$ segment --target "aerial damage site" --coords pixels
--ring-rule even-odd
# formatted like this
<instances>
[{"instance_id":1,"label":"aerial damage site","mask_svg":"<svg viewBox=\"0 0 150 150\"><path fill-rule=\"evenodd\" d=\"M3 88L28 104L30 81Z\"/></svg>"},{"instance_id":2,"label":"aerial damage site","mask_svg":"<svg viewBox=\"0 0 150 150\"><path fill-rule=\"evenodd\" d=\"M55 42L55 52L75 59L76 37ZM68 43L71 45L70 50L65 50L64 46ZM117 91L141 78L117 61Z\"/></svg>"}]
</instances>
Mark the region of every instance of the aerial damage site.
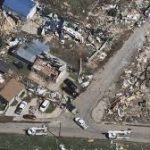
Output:
<instances>
[{"instance_id":1,"label":"aerial damage site","mask_svg":"<svg viewBox=\"0 0 150 150\"><path fill-rule=\"evenodd\" d=\"M104 131L108 134L108 138L117 138L119 134L127 135L132 132L127 130L122 131L114 129L112 125L132 124L133 125L148 125L150 122L150 34L150 25L149 21L150 15L150 4L149 0L87 0L59 0L55 1L47 0L5 0L1 2L0 19L1 26L0 31L0 118L1 122L16 122L37 123L52 122L51 119L62 124L62 130L64 123L75 130L79 126L87 132L91 129ZM38 128L34 127L27 130L27 134L32 135L48 135L46 126ZM103 136L91 135L85 133L84 137L103 138ZM92 121L100 125L98 129L90 121L89 116L92 116ZM81 137L76 133L75 135L72 132L65 135L75 136ZM109 123L110 131L104 129ZM104 128L100 128L102 123ZM31 128L34 125L29 124ZM89 99L93 96L94 99Z\"/></svg>"}]
</instances>

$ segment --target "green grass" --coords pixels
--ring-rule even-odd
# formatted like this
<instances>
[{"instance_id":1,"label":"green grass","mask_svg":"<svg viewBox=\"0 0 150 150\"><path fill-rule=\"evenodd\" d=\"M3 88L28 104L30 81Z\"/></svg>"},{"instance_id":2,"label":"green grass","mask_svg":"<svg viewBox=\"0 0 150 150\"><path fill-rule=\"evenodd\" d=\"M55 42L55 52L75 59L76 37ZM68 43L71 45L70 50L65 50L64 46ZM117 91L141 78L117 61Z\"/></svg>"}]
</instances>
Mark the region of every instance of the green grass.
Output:
<instances>
[{"instance_id":1,"label":"green grass","mask_svg":"<svg viewBox=\"0 0 150 150\"><path fill-rule=\"evenodd\" d=\"M0 150L2 149L3 150L5 149L10 150L37 150L35 149L42 150L57 150L57 143L65 144L66 148L69 150L73 149L74 150L84 150L82 149L89 150L95 150L97 147L97 150L116 150L116 143L112 143L111 145L110 141L95 140L94 142L88 142L88 139L68 138L59 138L59 140L55 139L57 138L51 137L39 136L33 137L21 135L0 135ZM127 142L121 143L123 142L118 142L117 144L120 148L121 146L125 149L123 150L142 150L143 147L143 150L150 150L150 144L136 143L131 143Z\"/></svg>"}]
</instances>

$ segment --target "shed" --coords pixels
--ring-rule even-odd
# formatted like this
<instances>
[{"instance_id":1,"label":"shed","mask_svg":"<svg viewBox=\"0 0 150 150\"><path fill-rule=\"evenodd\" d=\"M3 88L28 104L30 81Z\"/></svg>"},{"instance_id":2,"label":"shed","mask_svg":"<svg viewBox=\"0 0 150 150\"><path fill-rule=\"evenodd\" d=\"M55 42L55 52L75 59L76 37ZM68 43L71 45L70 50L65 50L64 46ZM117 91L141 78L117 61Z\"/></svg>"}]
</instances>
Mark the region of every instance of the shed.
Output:
<instances>
[{"instance_id":1,"label":"shed","mask_svg":"<svg viewBox=\"0 0 150 150\"><path fill-rule=\"evenodd\" d=\"M34 63L35 60L37 56L43 53L47 53L49 50L49 46L44 44L37 40L33 40L30 44L29 42L28 45L23 46L25 47L20 47L17 51L17 56L21 57L21 58L30 63Z\"/></svg>"},{"instance_id":2,"label":"shed","mask_svg":"<svg viewBox=\"0 0 150 150\"><path fill-rule=\"evenodd\" d=\"M3 8L6 12L10 12L13 15L18 17L22 19L31 19L36 12L36 2L35 2L32 0L4 0L3 4L2 5L2 10Z\"/></svg>"}]
</instances>

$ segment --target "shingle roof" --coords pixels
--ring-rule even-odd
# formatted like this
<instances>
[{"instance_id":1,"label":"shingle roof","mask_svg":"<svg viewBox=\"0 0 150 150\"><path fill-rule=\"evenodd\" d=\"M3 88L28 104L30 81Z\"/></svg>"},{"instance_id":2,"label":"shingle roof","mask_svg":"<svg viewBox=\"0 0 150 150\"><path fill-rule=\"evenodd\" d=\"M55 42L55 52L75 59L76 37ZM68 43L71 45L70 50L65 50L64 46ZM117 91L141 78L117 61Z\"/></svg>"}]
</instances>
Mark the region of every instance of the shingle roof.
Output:
<instances>
[{"instance_id":1,"label":"shingle roof","mask_svg":"<svg viewBox=\"0 0 150 150\"><path fill-rule=\"evenodd\" d=\"M9 102L10 101L16 96L24 89L24 85L16 80L17 79L12 79L9 81L8 82L0 92L0 96L2 97Z\"/></svg>"}]
</instances>

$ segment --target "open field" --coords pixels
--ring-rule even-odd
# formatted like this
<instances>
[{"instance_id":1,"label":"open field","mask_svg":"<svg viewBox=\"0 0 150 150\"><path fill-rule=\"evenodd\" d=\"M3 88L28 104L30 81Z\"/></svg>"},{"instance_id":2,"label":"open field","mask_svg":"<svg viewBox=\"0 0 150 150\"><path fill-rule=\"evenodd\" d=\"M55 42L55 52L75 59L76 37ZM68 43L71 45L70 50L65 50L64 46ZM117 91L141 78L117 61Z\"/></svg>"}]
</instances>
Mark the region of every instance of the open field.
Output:
<instances>
[{"instance_id":1,"label":"open field","mask_svg":"<svg viewBox=\"0 0 150 150\"><path fill-rule=\"evenodd\" d=\"M41 150L57 150L58 147L57 147L59 143L61 143L65 144L66 148L76 150L83 150L81 149L88 150L96 150L94 149L101 150L114 150L118 147L119 148L123 147L126 150L150 150L150 146L149 144L135 143L129 143L125 142L125 143L120 142L116 143L117 142L112 143L109 141L104 141L96 140L93 142L88 142L88 140L86 139L68 138L62 138L58 140L53 137L32 137L20 135L0 135L0 150Z\"/></svg>"}]
</instances>

